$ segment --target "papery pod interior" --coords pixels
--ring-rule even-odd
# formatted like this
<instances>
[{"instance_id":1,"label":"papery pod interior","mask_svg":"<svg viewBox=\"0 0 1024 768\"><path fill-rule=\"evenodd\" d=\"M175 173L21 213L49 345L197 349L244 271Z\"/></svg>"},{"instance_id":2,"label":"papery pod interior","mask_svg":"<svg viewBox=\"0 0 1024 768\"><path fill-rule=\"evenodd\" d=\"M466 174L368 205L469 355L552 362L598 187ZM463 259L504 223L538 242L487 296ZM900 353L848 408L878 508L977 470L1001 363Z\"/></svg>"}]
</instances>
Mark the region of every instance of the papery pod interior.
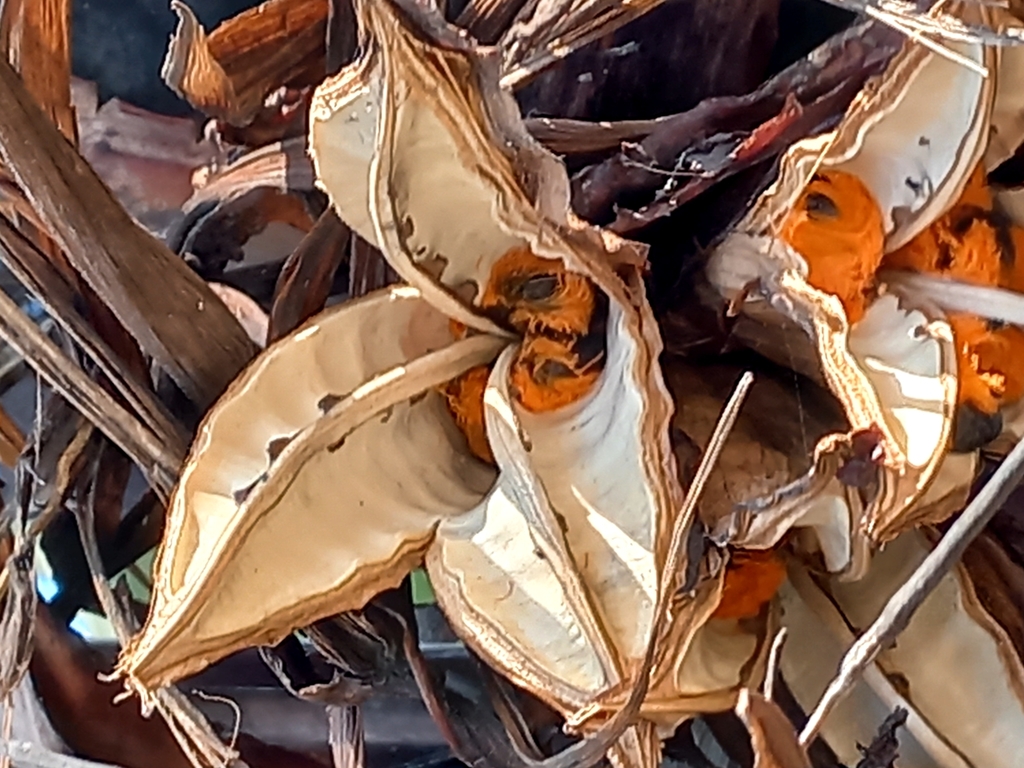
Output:
<instances>
[{"instance_id":1,"label":"papery pod interior","mask_svg":"<svg viewBox=\"0 0 1024 768\"><path fill-rule=\"evenodd\" d=\"M241 648L277 642L296 628L341 611L360 607L377 592L397 585L422 556L440 519L476 505L494 481L494 471L465 455L464 439L451 422L429 375L449 376L492 359L500 346L487 336L453 343L446 318L428 305L414 288L397 286L330 309L266 350L233 383L203 421L169 505L167 530L156 560L152 603L146 624L119 662L129 684L144 693L182 678ZM441 371L402 379L395 374L437 358L451 358ZM378 382L395 403L382 411L366 384ZM408 391L387 392L397 382Z\"/></svg>"},{"instance_id":2,"label":"papery pod interior","mask_svg":"<svg viewBox=\"0 0 1024 768\"><path fill-rule=\"evenodd\" d=\"M929 302L910 302L879 289L880 296L868 304L862 318L851 325L840 299L809 284L807 261L778 235L784 220L814 175L830 170L847 173L860 180L878 203L884 232L884 252L892 251L925 229L957 200L985 152L999 72L997 50L972 43L950 44L952 51L988 71L988 76L908 40L882 75L867 84L835 131L797 143L783 157L777 179L711 257L705 274L725 301L737 301L742 315L732 331L759 351L790 367L797 361L814 361L801 371L827 385L844 407L851 435L876 434L883 477L877 494L837 481L824 493L850 509L855 525L876 542L884 542L912 525L947 516L971 479L972 460L956 457L947 461L957 397L957 360L952 332L941 311ZM831 438L819 444L818 454L840 453L840 465L850 459L850 440ZM972 5L950 7L968 21L982 24L991 18L990 9ZM935 481L941 484L943 504L919 501ZM793 352L811 344L815 352ZM862 510L858 496L868 502Z\"/></svg>"},{"instance_id":3,"label":"papery pod interior","mask_svg":"<svg viewBox=\"0 0 1024 768\"><path fill-rule=\"evenodd\" d=\"M993 768L1017 766L1024 746L1024 668L1008 635L981 606L967 572L959 565L922 604L893 647L885 650L823 724L822 735L844 763L852 766L862 757L857 745L869 744L880 722L899 705L910 712L905 729L900 732L899 765L903 768ZM806 572L791 571L792 580L781 592L782 623L790 630L781 663L781 673L802 707L809 711L816 704L856 634L872 623L891 595L906 581L930 550L927 539L921 532L906 532L875 556L869 574L859 582L845 583L835 579L817 580Z\"/></svg>"},{"instance_id":4,"label":"papery pod interior","mask_svg":"<svg viewBox=\"0 0 1024 768\"><path fill-rule=\"evenodd\" d=\"M517 339L491 372L485 397L488 435L500 473L498 484L480 507L441 526L426 562L439 602L458 634L496 668L573 719L578 709L597 702L598 717L580 726L589 729L626 700L652 627L659 572L682 496L667 436L672 405L656 362L662 343L634 267L637 247L579 223L568 211L568 182L563 165L528 136L511 95L498 87L499 57L495 51L478 47L411 3L361 3L359 15L368 45L362 62L319 88L311 110L310 145L320 181L342 218L358 227L364 210L350 195L368 172L369 216L375 242L399 274L460 322L479 331L507 333L507 326L483 307L489 291L500 291L504 265L517 253L552 261L551 272L581 275L608 301L602 372L586 395L555 410L529 408L509 389L508 373L518 356ZM672 644L644 711L665 726L707 706L726 709L763 644L759 637L730 649L723 671L670 674L671 665L708 667L686 651L713 605L714 592L701 591L706 607L673 627ZM376 118L373 161L364 169L351 143L368 141L371 115ZM553 323L573 310L577 297L559 292L548 307Z\"/></svg>"}]
</instances>

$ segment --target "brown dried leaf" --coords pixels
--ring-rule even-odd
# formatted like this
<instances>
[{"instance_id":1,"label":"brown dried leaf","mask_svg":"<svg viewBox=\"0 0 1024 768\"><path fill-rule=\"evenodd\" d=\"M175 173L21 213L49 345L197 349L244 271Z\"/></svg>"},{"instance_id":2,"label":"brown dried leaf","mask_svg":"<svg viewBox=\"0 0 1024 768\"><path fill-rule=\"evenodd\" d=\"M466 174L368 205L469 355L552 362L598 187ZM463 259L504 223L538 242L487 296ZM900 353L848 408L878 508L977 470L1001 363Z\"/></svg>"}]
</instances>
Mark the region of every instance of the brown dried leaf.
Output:
<instances>
[{"instance_id":1,"label":"brown dried leaf","mask_svg":"<svg viewBox=\"0 0 1024 768\"><path fill-rule=\"evenodd\" d=\"M183 458L186 452L187 439L182 428L133 371L125 369L116 354L76 309L76 293L73 287L42 251L37 248L4 217L0 215L0 258L8 269L31 291L38 297L48 312L107 378L115 390L133 410L135 416L176 456Z\"/></svg>"},{"instance_id":2,"label":"brown dried leaf","mask_svg":"<svg viewBox=\"0 0 1024 768\"><path fill-rule=\"evenodd\" d=\"M560 154L577 154L592 153L617 149L623 142L640 140L654 132L660 125L672 117L666 117L649 120L633 120L609 122L605 121L593 122L582 120L542 117L544 118L528 118L523 121L531 135L553 153Z\"/></svg>"},{"instance_id":3,"label":"brown dried leaf","mask_svg":"<svg viewBox=\"0 0 1024 768\"><path fill-rule=\"evenodd\" d=\"M323 213L318 221L287 260L278 280L271 315L267 341L273 341L289 333L310 317L322 309L328 297L335 273L348 254L351 231L337 216L332 208Z\"/></svg>"},{"instance_id":4,"label":"brown dried leaf","mask_svg":"<svg viewBox=\"0 0 1024 768\"><path fill-rule=\"evenodd\" d=\"M245 332L212 291L171 251L135 224L80 155L67 143L32 99L10 65L0 61L0 155L29 198L35 210L75 268L143 347L200 407L208 405L256 352Z\"/></svg>"},{"instance_id":5,"label":"brown dried leaf","mask_svg":"<svg viewBox=\"0 0 1024 768\"><path fill-rule=\"evenodd\" d=\"M505 75L502 79L502 86L514 89L591 42L614 32L619 28L659 6L664 0L635 0L626 4L615 0L586 0L580 2L562 0L555 2L528 2L497 43L502 50Z\"/></svg>"},{"instance_id":6,"label":"brown dried leaf","mask_svg":"<svg viewBox=\"0 0 1024 768\"><path fill-rule=\"evenodd\" d=\"M220 283L210 282L209 287L217 294L246 331L253 343L262 348L267 344L269 320L267 313L250 296L234 287Z\"/></svg>"},{"instance_id":7,"label":"brown dried leaf","mask_svg":"<svg viewBox=\"0 0 1024 768\"><path fill-rule=\"evenodd\" d=\"M168 86L198 109L235 125L246 125L251 121L272 91L284 85L315 83L325 75L324 58L328 5L327 0L270 0L223 23L209 37L188 6L180 0L173 0L171 7L179 16L178 28L170 43L161 74Z\"/></svg>"},{"instance_id":8,"label":"brown dried leaf","mask_svg":"<svg viewBox=\"0 0 1024 768\"><path fill-rule=\"evenodd\" d=\"M5 4L0 25L11 65L18 71L27 90L50 120L72 144L77 144L77 124L71 89L69 30L71 6L69 0L42 0L38 2L14 2ZM25 236L36 245L75 286L84 301L86 318L121 357L126 367L138 373L145 371L145 365L136 344L100 298L77 276L58 243L53 240L37 217L22 210L12 217ZM21 197L23 192L15 190L15 198Z\"/></svg>"},{"instance_id":9,"label":"brown dried leaf","mask_svg":"<svg viewBox=\"0 0 1024 768\"><path fill-rule=\"evenodd\" d=\"M289 139L262 147L246 154L212 174L203 170L196 172L193 182L196 187L194 193L184 207L186 211L191 211L205 201L234 199L258 187L268 187L284 192L314 190L314 175L312 165L306 153L306 136Z\"/></svg>"},{"instance_id":10,"label":"brown dried leaf","mask_svg":"<svg viewBox=\"0 0 1024 768\"><path fill-rule=\"evenodd\" d=\"M75 141L76 133L75 116L71 100L70 77L71 73L69 33L71 4L70 0L30 0L18 4L17 19L13 24L11 38L8 42L10 61L21 76L28 90L58 128L69 141Z\"/></svg>"},{"instance_id":11,"label":"brown dried leaf","mask_svg":"<svg viewBox=\"0 0 1024 768\"><path fill-rule=\"evenodd\" d=\"M365 295L381 288L399 281L398 275L385 259L380 251L372 245L356 235L352 243L352 250L349 271L349 294L354 297Z\"/></svg>"},{"instance_id":12,"label":"brown dried leaf","mask_svg":"<svg viewBox=\"0 0 1024 768\"><path fill-rule=\"evenodd\" d=\"M480 42L486 44L493 44L501 36L526 4L526 0L470 0L461 11L456 21L457 25L466 29Z\"/></svg>"},{"instance_id":13,"label":"brown dried leaf","mask_svg":"<svg viewBox=\"0 0 1024 768\"><path fill-rule=\"evenodd\" d=\"M749 731L755 756L755 768L811 768L810 759L799 743L793 725L778 706L758 693L747 689L742 689L739 694L735 710Z\"/></svg>"},{"instance_id":14,"label":"brown dried leaf","mask_svg":"<svg viewBox=\"0 0 1024 768\"><path fill-rule=\"evenodd\" d=\"M574 208L587 220L601 222L611 219L618 199L652 192L668 184L673 194L653 210L644 210L641 215L621 214L623 232L664 216L729 173L734 173L758 158L748 156L723 168L711 169L715 175L678 173L674 183L671 176L679 160L716 134L755 132L785 111L787 98L794 97L805 106L807 114L794 119L780 142L776 136L775 153L798 137L809 134L831 115L838 117L866 79L880 70L899 47L901 36L877 23L868 23L836 36L753 91L743 96L724 96L706 99L689 111L657 120L639 145L628 146L609 159L584 171L574 181Z\"/></svg>"}]
</instances>

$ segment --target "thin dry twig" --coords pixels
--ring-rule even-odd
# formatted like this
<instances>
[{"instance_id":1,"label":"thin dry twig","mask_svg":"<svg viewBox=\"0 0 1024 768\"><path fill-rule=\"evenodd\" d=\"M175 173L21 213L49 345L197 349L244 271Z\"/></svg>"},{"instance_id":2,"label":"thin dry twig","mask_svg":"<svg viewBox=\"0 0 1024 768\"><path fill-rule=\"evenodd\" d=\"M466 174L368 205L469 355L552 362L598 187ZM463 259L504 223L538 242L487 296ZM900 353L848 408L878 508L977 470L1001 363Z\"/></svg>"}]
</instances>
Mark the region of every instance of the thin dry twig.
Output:
<instances>
[{"instance_id":1,"label":"thin dry twig","mask_svg":"<svg viewBox=\"0 0 1024 768\"><path fill-rule=\"evenodd\" d=\"M827 716L849 691L860 676L874 661L881 651L891 646L909 623L917 609L957 562L973 539L980 533L1024 477L1024 440L1020 440L998 469L915 571L890 599L874 622L850 648L842 659L837 675L831 682L807 722L799 739L805 747L814 739Z\"/></svg>"},{"instance_id":2,"label":"thin dry twig","mask_svg":"<svg viewBox=\"0 0 1024 768\"><path fill-rule=\"evenodd\" d=\"M235 762L236 768L245 768L245 764L237 758L237 752L225 745L217 736L205 718L180 691L174 688L165 688L153 693L154 706L164 719L183 752L197 768L215 767L223 768ZM96 483L95 476L101 456L97 454L91 474L93 478L88 496L72 506L78 523L81 542L98 600L114 631L118 641L122 647L129 642L134 630L133 621L129 612L119 602L107 580L95 532L94 513Z\"/></svg>"},{"instance_id":3,"label":"thin dry twig","mask_svg":"<svg viewBox=\"0 0 1024 768\"><path fill-rule=\"evenodd\" d=\"M788 635L788 631L786 627L782 627L776 634L773 640L770 650L768 658L764 687L764 694L766 699L772 701L774 697L774 690L776 682L778 678L781 660L781 654Z\"/></svg>"},{"instance_id":4,"label":"thin dry twig","mask_svg":"<svg viewBox=\"0 0 1024 768\"><path fill-rule=\"evenodd\" d=\"M242 710L238 703L234 700L228 697L215 694L210 694L204 691L195 688L191 693L203 701L221 703L231 708L234 716L234 721L232 731L232 735L228 743L229 749L235 749L241 729L242 717Z\"/></svg>"},{"instance_id":5,"label":"thin dry twig","mask_svg":"<svg viewBox=\"0 0 1024 768\"><path fill-rule=\"evenodd\" d=\"M82 454L94 430L92 425L84 421L75 434L71 442L58 459L55 478L49 499L41 512L30 521L25 532L22 547L31 546L62 508L62 503L72 478L72 469L75 463ZM9 564L5 562L0 573L0 600L2 600L6 592L9 579Z\"/></svg>"},{"instance_id":6,"label":"thin dry twig","mask_svg":"<svg viewBox=\"0 0 1024 768\"><path fill-rule=\"evenodd\" d=\"M921 12L916 3L905 0L823 0L831 5L875 18L907 34L912 33L929 36L950 42L978 43L994 46L1024 45L1024 29L1013 27L1001 30L966 23L952 15L939 10L939 2L931 11Z\"/></svg>"},{"instance_id":7,"label":"thin dry twig","mask_svg":"<svg viewBox=\"0 0 1024 768\"><path fill-rule=\"evenodd\" d=\"M60 350L21 310L6 294L0 291L0 335L60 394L135 461L154 489L166 499L174 485L183 456L170 453L169 447L119 404Z\"/></svg>"}]
</instances>

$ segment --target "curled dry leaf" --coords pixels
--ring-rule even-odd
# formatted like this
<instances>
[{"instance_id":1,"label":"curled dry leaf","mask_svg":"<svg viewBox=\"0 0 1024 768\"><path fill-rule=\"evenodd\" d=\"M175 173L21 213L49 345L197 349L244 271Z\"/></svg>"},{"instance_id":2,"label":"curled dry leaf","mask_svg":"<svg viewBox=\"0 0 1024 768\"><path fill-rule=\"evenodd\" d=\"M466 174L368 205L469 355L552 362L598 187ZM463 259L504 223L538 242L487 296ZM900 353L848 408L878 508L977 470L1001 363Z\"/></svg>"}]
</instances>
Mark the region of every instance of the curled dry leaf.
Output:
<instances>
[{"instance_id":1,"label":"curled dry leaf","mask_svg":"<svg viewBox=\"0 0 1024 768\"><path fill-rule=\"evenodd\" d=\"M313 226L315 202L312 197L314 178L303 140L290 139L261 147L219 167L215 164L198 169L192 176L194 190L182 207L183 217L167 236L168 243L174 251L196 261L200 273L208 277L218 276L226 269L256 269L264 259L272 260L278 249L271 247L271 255L247 252L264 250L256 246L261 235L272 242L274 233L308 232Z\"/></svg>"},{"instance_id":2,"label":"curled dry leaf","mask_svg":"<svg viewBox=\"0 0 1024 768\"><path fill-rule=\"evenodd\" d=\"M205 419L173 498L147 625L118 662L129 686L144 694L242 647L274 643L293 630L331 614L360 607L425 560L439 603L458 634L496 669L559 711L573 728L587 733L622 721L656 661L638 722L625 729L610 756L620 765L654 766L660 739L688 715L732 707L737 691L760 672L770 616L710 619L722 590L718 573L703 579L692 593L674 594L675 569L664 575L682 496L668 437L672 404L657 363L662 343L635 269L637 247L582 224L568 213L568 182L563 166L529 137L510 94L500 89L497 51L477 48L431 12L405 1L359 3L364 58L319 87L312 104L310 145L320 184L347 226L378 247L406 284L328 310L268 349L233 385ZM663 635L654 605L671 600L675 609Z\"/></svg>"},{"instance_id":3,"label":"curled dry leaf","mask_svg":"<svg viewBox=\"0 0 1024 768\"><path fill-rule=\"evenodd\" d=\"M891 288L876 275L885 256L914 241L948 210L971 194L970 180L980 161L998 162L1020 136L1019 101L998 85L1004 72L1016 72L1019 52L967 43L952 45L957 53L989 71L988 77L908 41L883 74L865 87L835 131L797 143L784 155L778 177L711 257L705 274L721 297L741 313L733 332L784 365L803 360L802 372L826 384L846 410L848 431L823 437L815 450L815 467L801 487L817 486L814 494L797 493L798 485L782 489L737 515L734 545L766 546L758 530L791 526L795 510L805 517L812 507L828 507L850 521L855 534L877 545L916 525L945 518L963 501L975 467L973 453L950 453L956 426L958 447L970 451L971 413L958 402L959 382L957 340L940 302L931 296ZM966 4L955 9L969 22L994 23L997 9Z\"/></svg>"},{"instance_id":4,"label":"curled dry leaf","mask_svg":"<svg viewBox=\"0 0 1024 768\"><path fill-rule=\"evenodd\" d=\"M172 0L171 7L179 16L179 23L168 49L161 74L168 87L199 110L235 125L244 126L253 120L272 91L284 85L313 84L325 74L323 61L328 5L327 0L270 0L223 23L211 35L207 34L190 8L180 0Z\"/></svg>"},{"instance_id":5,"label":"curled dry leaf","mask_svg":"<svg viewBox=\"0 0 1024 768\"><path fill-rule=\"evenodd\" d=\"M861 758L858 746L870 743L879 724L899 705L910 712L900 739L900 768L974 768L1015 765L1024 745L1024 666L1009 637L981 605L966 571L962 566L948 576L924 602L894 646L884 652L823 725L821 734L844 763L852 766ZM840 658L855 639L855 632L871 623L890 596L915 569L931 548L922 532L912 531L903 534L874 557L869 574L858 582L843 582L834 578L818 583L804 572L790 571L791 582L781 590L782 624L789 629L789 639L782 653L781 671L800 704L809 712L834 674Z\"/></svg>"}]
</instances>

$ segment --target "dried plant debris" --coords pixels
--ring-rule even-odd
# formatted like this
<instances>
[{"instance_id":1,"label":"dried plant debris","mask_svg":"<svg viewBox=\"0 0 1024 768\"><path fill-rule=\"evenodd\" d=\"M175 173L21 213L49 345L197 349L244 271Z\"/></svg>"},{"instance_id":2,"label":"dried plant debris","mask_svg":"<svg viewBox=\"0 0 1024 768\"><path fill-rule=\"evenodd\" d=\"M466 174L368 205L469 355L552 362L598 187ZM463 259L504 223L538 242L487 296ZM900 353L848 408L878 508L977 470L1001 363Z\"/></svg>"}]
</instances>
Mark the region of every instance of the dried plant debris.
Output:
<instances>
[{"instance_id":1,"label":"dried plant debris","mask_svg":"<svg viewBox=\"0 0 1024 768\"><path fill-rule=\"evenodd\" d=\"M575 209L588 220L611 223L616 232L633 232L667 215L720 180L773 156L802 137L821 132L840 116L867 78L879 72L898 48L899 36L877 23L864 23L832 38L813 55L797 62L746 96L710 98L688 112L658 120L642 141L627 143L619 154L581 172L573 181ZM612 207L617 200L657 193L650 204L636 211Z\"/></svg>"},{"instance_id":2,"label":"dried plant debris","mask_svg":"<svg viewBox=\"0 0 1024 768\"><path fill-rule=\"evenodd\" d=\"M781 17L778 0L741 3L578 0L270 0L206 30L183 2L161 75L202 116L168 119L108 101L70 77L68 0L8 1L0 13L0 259L51 318L42 330L16 302L0 294L0 335L40 373L42 410L25 435L0 401L0 462L18 467L16 498L0 525L4 558L3 687L11 688L26 669L66 750L126 768L224 765L238 753L249 766L307 764L245 738L224 744L173 685L238 650L258 647L287 692L346 711L354 756L362 745L357 707L386 688L416 689L459 761L502 768L654 768L677 728L695 765L726 762L697 743L709 728L736 762L761 768L1010 768L1024 749L1024 556L1006 515L980 537L880 636L892 599L978 528L977 473L1023 435L1024 205L1011 168L1024 140L1024 51L1016 7L957 1L924 14L900 2L852 3L866 14L801 59L766 76ZM106 612L123 646L114 675L161 719L121 706L63 625L82 607ZM453 677L422 653L408 584L412 570L426 570L439 612L475 661ZM107 581L159 541L148 614ZM35 601L32 552L38 538L62 591L50 606ZM133 463L151 488L126 512Z\"/></svg>"},{"instance_id":3,"label":"dried plant debris","mask_svg":"<svg viewBox=\"0 0 1024 768\"><path fill-rule=\"evenodd\" d=\"M970 446L962 429L955 442L964 453L950 454L954 420L966 407L989 414L997 409L988 391L1005 395L1014 391L990 353L979 353L981 345L1003 342L941 310L941 301L913 294L878 273L883 265L904 266L935 264L931 256L955 247L935 227L951 228L942 215L955 218L959 241L998 272L1000 258L992 228L972 230L955 208L975 205L972 195L989 195L977 168L983 157L999 159L1003 153L985 145L997 116L1009 110L993 111L994 102L1011 98L997 83L997 74L1018 60L1017 49L993 49L962 42L956 50L992 72L988 78L935 52L907 43L882 78L866 88L834 132L795 144L785 155L779 177L716 251L707 268L708 280L743 313L777 329L795 346L816 345L818 358L807 373L825 381L844 405L853 433L877 431L881 437L877 456L880 471L889 475L885 492L868 491L864 512L853 512L870 539L881 542L918 523L941 519L955 510L971 480ZM918 388L908 409L907 375L930 378L930 395ZM961 13L987 18L996 11L968 5ZM946 97L963 106L954 114L938 107ZM1003 120L994 134L1008 137L1014 129ZM755 324L742 324L734 331L757 336ZM952 262L967 264L966 255L951 255ZM993 429L973 431L991 437Z\"/></svg>"},{"instance_id":4,"label":"dried plant debris","mask_svg":"<svg viewBox=\"0 0 1024 768\"><path fill-rule=\"evenodd\" d=\"M864 757L857 764L856 768L896 768L895 762L899 756L899 740L896 732L905 725L909 714L907 710L897 706L894 712L887 717L879 727L878 732L873 741L867 746L859 747Z\"/></svg>"},{"instance_id":5,"label":"dried plant debris","mask_svg":"<svg viewBox=\"0 0 1024 768\"><path fill-rule=\"evenodd\" d=\"M179 22L163 66L162 76L169 87L198 109L230 124L244 127L255 118L271 93L281 87L314 84L324 77L324 50L328 9L328 0L271 0L225 22L208 36L187 4L176 0L170 5L178 16Z\"/></svg>"},{"instance_id":6,"label":"dried plant debris","mask_svg":"<svg viewBox=\"0 0 1024 768\"><path fill-rule=\"evenodd\" d=\"M0 152L6 165L27 193L43 222L52 231L71 262L146 350L166 369L192 398L203 405L214 399L252 355L254 348L242 329L218 299L173 253L134 223L84 161L63 138L36 105L12 69L0 61L2 114L0 121ZM218 355L210 355L210 348L221 350Z\"/></svg>"},{"instance_id":7,"label":"dried plant debris","mask_svg":"<svg viewBox=\"0 0 1024 768\"><path fill-rule=\"evenodd\" d=\"M331 309L267 350L208 415L173 500L149 621L119 662L129 686L144 694L240 647L275 642L296 628L339 611L360 607L425 559L438 600L457 633L492 665L567 717L571 728L593 736L580 749L614 738L613 759L624 765L653 765L660 735L693 713L726 705L759 665L767 616L712 615L721 595L721 570L710 567L692 595L674 591L675 567L685 529L671 523L683 499L668 445L669 400L656 362L661 343L637 276L635 246L583 225L567 211L565 169L529 137L507 93L498 88L498 61L411 5L369 2L358 6L367 46L362 59L322 85L312 101L311 148L318 175L341 219L378 248L406 284ZM659 604L677 606L664 635ZM325 490L338 481L349 489L348 502ZM221 598L247 593L261 605ZM644 718L626 728L630 711ZM476 384L451 388L468 375Z\"/></svg>"},{"instance_id":8,"label":"dried plant debris","mask_svg":"<svg viewBox=\"0 0 1024 768\"><path fill-rule=\"evenodd\" d=\"M735 710L749 731L755 756L754 768L811 768L810 760L800 744L792 724L778 706L760 694L744 688L740 693Z\"/></svg>"},{"instance_id":9,"label":"dried plant debris","mask_svg":"<svg viewBox=\"0 0 1024 768\"><path fill-rule=\"evenodd\" d=\"M73 142L76 137L76 121L72 103L70 74L71 63L70 36L71 0L43 0L39 2L6 2L0 13L0 33L8 36L3 42L10 61L23 80L27 89L64 136Z\"/></svg>"}]
</instances>

